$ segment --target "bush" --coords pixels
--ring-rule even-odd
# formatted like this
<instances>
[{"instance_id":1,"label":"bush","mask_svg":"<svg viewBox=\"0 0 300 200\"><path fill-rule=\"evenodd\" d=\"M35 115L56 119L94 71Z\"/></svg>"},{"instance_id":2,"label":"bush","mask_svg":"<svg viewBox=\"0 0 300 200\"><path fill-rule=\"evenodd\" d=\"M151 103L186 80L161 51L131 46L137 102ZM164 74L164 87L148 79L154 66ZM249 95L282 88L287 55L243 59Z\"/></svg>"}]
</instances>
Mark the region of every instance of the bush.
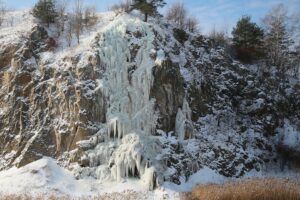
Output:
<instances>
[{"instance_id":1,"label":"bush","mask_svg":"<svg viewBox=\"0 0 300 200\"><path fill-rule=\"evenodd\" d=\"M189 37L185 30L175 28L174 30L173 28L173 34L176 40L183 44L183 43L187 41Z\"/></svg>"},{"instance_id":2,"label":"bush","mask_svg":"<svg viewBox=\"0 0 300 200\"><path fill-rule=\"evenodd\" d=\"M214 28L209 34L209 36L208 36L210 40L210 45L215 48L218 47L224 47L228 45L228 40L226 34L226 32L224 31L218 31Z\"/></svg>"}]
</instances>

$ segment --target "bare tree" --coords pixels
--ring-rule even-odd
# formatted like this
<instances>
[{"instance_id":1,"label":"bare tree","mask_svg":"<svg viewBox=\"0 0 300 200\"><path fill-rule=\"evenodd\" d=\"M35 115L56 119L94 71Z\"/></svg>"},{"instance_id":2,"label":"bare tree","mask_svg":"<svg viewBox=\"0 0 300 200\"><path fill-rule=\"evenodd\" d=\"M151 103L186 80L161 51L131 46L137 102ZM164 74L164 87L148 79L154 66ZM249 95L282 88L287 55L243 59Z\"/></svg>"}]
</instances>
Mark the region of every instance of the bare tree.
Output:
<instances>
[{"instance_id":1,"label":"bare tree","mask_svg":"<svg viewBox=\"0 0 300 200\"><path fill-rule=\"evenodd\" d=\"M115 12L117 14L119 14L125 12L129 12L130 10L130 8L132 4L132 0L122 0L122 1L118 3L113 5L113 6L109 9Z\"/></svg>"},{"instance_id":2,"label":"bare tree","mask_svg":"<svg viewBox=\"0 0 300 200\"><path fill-rule=\"evenodd\" d=\"M193 17L190 17L186 19L186 23L185 24L187 30L193 33L199 30L199 24L198 19Z\"/></svg>"},{"instance_id":3,"label":"bare tree","mask_svg":"<svg viewBox=\"0 0 300 200\"><path fill-rule=\"evenodd\" d=\"M68 1L66 0L57 0L56 3L56 9L58 14L57 25L58 29L58 33L60 36L60 32L64 32L65 27L66 15L66 11L68 3Z\"/></svg>"},{"instance_id":4,"label":"bare tree","mask_svg":"<svg viewBox=\"0 0 300 200\"><path fill-rule=\"evenodd\" d=\"M294 77L299 78L300 78L300 40L299 43L296 47L295 50L296 53L295 54L294 65L292 69L293 75Z\"/></svg>"},{"instance_id":5,"label":"bare tree","mask_svg":"<svg viewBox=\"0 0 300 200\"><path fill-rule=\"evenodd\" d=\"M83 0L74 0L74 31L75 35L77 39L77 43L80 44L80 37L83 27Z\"/></svg>"},{"instance_id":6,"label":"bare tree","mask_svg":"<svg viewBox=\"0 0 300 200\"><path fill-rule=\"evenodd\" d=\"M288 71L289 65L288 67L289 59L289 48L293 42L290 33L292 33L288 29L288 17L287 13L288 13L287 9L281 4L272 8L270 12L264 17L263 21L265 32L265 42L267 50L267 59L269 64L277 67L279 71L283 76L287 70Z\"/></svg>"},{"instance_id":7,"label":"bare tree","mask_svg":"<svg viewBox=\"0 0 300 200\"><path fill-rule=\"evenodd\" d=\"M227 43L227 34L226 30L216 30L215 25L212 30L210 32L208 36L211 41L213 47L221 46L225 46Z\"/></svg>"},{"instance_id":8,"label":"bare tree","mask_svg":"<svg viewBox=\"0 0 300 200\"><path fill-rule=\"evenodd\" d=\"M74 29L73 31L74 27L74 19L71 17L70 17L67 22L66 31L66 40L69 47L70 47L72 43L73 35Z\"/></svg>"},{"instance_id":9,"label":"bare tree","mask_svg":"<svg viewBox=\"0 0 300 200\"><path fill-rule=\"evenodd\" d=\"M176 24L178 28L183 29L185 28L187 15L187 11L183 3L179 3L179 2L174 4L167 10L166 19Z\"/></svg>"},{"instance_id":10,"label":"bare tree","mask_svg":"<svg viewBox=\"0 0 300 200\"><path fill-rule=\"evenodd\" d=\"M93 26L97 23L98 18L96 14L96 7L94 6L88 6L84 8L84 15L83 19L84 25L88 28L92 27Z\"/></svg>"},{"instance_id":11,"label":"bare tree","mask_svg":"<svg viewBox=\"0 0 300 200\"><path fill-rule=\"evenodd\" d=\"M7 10L3 1L1 0L0 1L0 26L2 26L2 25L4 21L4 20Z\"/></svg>"},{"instance_id":12,"label":"bare tree","mask_svg":"<svg viewBox=\"0 0 300 200\"><path fill-rule=\"evenodd\" d=\"M7 24L11 26L12 28L14 24L14 16L10 16L8 19Z\"/></svg>"}]
</instances>

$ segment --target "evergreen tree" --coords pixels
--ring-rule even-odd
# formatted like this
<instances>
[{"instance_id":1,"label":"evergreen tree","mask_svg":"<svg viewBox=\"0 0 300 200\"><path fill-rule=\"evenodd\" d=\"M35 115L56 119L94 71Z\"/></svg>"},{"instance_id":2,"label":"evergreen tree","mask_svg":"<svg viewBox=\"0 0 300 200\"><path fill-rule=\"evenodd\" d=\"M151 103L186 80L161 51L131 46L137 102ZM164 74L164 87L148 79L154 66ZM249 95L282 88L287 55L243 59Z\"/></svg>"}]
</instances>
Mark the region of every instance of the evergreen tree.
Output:
<instances>
[{"instance_id":1,"label":"evergreen tree","mask_svg":"<svg viewBox=\"0 0 300 200\"><path fill-rule=\"evenodd\" d=\"M263 41L264 33L262 29L255 24L257 23L251 22L251 17L249 16L243 16L237 23L236 27L234 28L232 32L233 38L233 44L236 50L237 55L238 59L239 59L245 62L250 62L254 60L256 60L262 57L263 55L263 46L264 48Z\"/></svg>"},{"instance_id":2,"label":"evergreen tree","mask_svg":"<svg viewBox=\"0 0 300 200\"><path fill-rule=\"evenodd\" d=\"M132 3L130 11L134 10L138 10L144 14L145 16L145 17L144 21L147 22L149 14L151 16L157 16L159 15L158 10L159 7L163 7L166 3L165 4L164 0L133 0L133 5Z\"/></svg>"},{"instance_id":3,"label":"evergreen tree","mask_svg":"<svg viewBox=\"0 0 300 200\"><path fill-rule=\"evenodd\" d=\"M58 14L55 8L55 4L54 0L39 0L35 6L34 5L33 12L33 16L39 19L42 23L46 23L49 27L50 23L54 23L58 15Z\"/></svg>"}]
</instances>

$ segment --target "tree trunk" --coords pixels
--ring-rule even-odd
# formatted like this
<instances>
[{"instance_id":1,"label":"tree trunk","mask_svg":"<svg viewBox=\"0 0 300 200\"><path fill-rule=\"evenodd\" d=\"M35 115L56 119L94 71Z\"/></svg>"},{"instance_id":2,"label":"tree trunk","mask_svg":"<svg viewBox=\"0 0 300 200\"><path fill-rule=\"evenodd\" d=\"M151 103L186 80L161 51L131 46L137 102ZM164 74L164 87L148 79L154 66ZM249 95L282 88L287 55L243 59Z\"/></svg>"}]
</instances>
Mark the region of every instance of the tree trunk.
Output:
<instances>
[{"instance_id":1,"label":"tree trunk","mask_svg":"<svg viewBox=\"0 0 300 200\"><path fill-rule=\"evenodd\" d=\"M145 13L145 17L144 21L147 22L148 20L148 13Z\"/></svg>"}]
</instances>

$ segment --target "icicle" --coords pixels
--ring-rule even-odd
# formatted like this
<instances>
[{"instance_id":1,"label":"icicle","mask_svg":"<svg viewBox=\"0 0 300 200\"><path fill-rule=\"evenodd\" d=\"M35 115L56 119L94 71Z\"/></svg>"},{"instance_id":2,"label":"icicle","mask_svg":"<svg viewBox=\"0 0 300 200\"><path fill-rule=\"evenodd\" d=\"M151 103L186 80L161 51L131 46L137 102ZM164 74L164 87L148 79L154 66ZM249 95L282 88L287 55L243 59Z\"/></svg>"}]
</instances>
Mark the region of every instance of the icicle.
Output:
<instances>
[{"instance_id":1,"label":"icicle","mask_svg":"<svg viewBox=\"0 0 300 200\"><path fill-rule=\"evenodd\" d=\"M154 48L153 44L154 36L152 28L142 22L135 21L124 23L121 20L113 22L112 26L103 32L98 49L101 60L106 67L103 81L101 85L109 103L106 117L108 122L107 127L108 135L108 139L114 142L117 138L119 146L114 152L111 159L112 166L110 166L111 176L115 180L119 181L123 178L137 174L145 178L151 189L155 186L154 176L155 177L154 168L146 167L146 160L143 156L143 153L140 146L142 135L151 135L155 129L157 120L157 115L154 108L155 102L150 99L150 93L154 78L152 72L153 67L157 64L150 58L149 53ZM136 55L135 62L136 69L131 70L132 64L128 63L131 58L131 53L129 47L132 43L126 34L128 23L136 30L141 30L147 36L137 39L141 47ZM102 159L103 154L99 153L104 149L98 149L98 153L91 158ZM110 158L111 152L107 151L105 158ZM102 172L99 168L99 177L103 177ZM93 160L93 165L102 161L97 161ZM149 155L152 152L144 152ZM149 138L142 138L144 141ZM149 148L156 148L149 145Z\"/></svg>"},{"instance_id":2,"label":"icicle","mask_svg":"<svg viewBox=\"0 0 300 200\"><path fill-rule=\"evenodd\" d=\"M178 137L179 140L182 141L186 139L191 139L193 136L193 126L191 120L191 110L187 101L184 98L182 109L179 108L176 116L175 128L175 132Z\"/></svg>"},{"instance_id":3,"label":"icicle","mask_svg":"<svg viewBox=\"0 0 300 200\"><path fill-rule=\"evenodd\" d=\"M148 166L145 170L145 172L143 178L144 182L148 187L149 190L153 190L155 187L156 180L155 169L152 167L148 168Z\"/></svg>"}]
</instances>

